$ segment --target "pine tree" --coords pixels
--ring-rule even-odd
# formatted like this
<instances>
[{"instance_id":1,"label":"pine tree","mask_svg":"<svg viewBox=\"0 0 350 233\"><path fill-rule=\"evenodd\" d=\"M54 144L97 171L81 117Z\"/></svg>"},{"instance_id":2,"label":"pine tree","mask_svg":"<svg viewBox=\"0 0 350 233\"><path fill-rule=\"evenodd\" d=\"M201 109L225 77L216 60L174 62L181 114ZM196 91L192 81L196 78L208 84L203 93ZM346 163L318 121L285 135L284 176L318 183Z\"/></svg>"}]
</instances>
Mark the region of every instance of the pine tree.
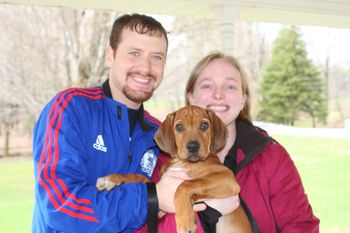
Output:
<instances>
[{"instance_id":1,"label":"pine tree","mask_svg":"<svg viewBox=\"0 0 350 233\"><path fill-rule=\"evenodd\" d=\"M261 97L260 104L260 111L258 115L259 120L269 121L279 123L293 125L298 118L301 112L307 113L311 117L314 127L317 120L325 121L327 114L326 104L323 89L323 84L319 73L316 68L308 58L305 43L302 41L300 32L298 28L294 26L282 28L273 46L271 61L265 67L263 74L263 78L259 89Z\"/></svg>"}]
</instances>

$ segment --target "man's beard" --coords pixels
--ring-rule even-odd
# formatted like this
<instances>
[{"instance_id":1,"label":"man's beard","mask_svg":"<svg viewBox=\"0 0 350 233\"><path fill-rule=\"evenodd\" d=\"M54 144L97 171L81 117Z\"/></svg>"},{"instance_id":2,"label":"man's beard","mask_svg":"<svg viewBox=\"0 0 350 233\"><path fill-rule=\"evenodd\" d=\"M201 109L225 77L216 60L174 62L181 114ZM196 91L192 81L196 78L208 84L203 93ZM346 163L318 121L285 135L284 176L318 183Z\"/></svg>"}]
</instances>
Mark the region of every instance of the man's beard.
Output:
<instances>
[{"instance_id":1,"label":"man's beard","mask_svg":"<svg viewBox=\"0 0 350 233\"><path fill-rule=\"evenodd\" d=\"M134 102L138 103L142 103L142 102L146 101L152 97L153 93L154 90L153 90L150 92L145 92L137 91L133 90L127 86L124 86L122 90L123 93L126 97Z\"/></svg>"}]
</instances>

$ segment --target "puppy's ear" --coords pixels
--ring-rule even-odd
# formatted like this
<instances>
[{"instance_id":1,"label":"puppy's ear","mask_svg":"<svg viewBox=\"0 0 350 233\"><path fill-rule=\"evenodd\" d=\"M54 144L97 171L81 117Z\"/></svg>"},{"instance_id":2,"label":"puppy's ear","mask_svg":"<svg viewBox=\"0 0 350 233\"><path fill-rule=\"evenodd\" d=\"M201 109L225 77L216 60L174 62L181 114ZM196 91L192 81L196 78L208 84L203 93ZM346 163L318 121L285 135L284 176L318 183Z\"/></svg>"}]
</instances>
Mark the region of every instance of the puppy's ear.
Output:
<instances>
[{"instance_id":1,"label":"puppy's ear","mask_svg":"<svg viewBox=\"0 0 350 233\"><path fill-rule=\"evenodd\" d=\"M171 157L178 152L177 151L177 150L173 128L173 122L175 117L175 113L170 113L172 114L168 114L166 118L163 122L160 127L155 134L154 139L162 151L163 151L171 155Z\"/></svg>"},{"instance_id":2,"label":"puppy's ear","mask_svg":"<svg viewBox=\"0 0 350 233\"><path fill-rule=\"evenodd\" d=\"M207 110L209 115L209 119L211 123L212 127L212 135L210 148L212 152L217 153L221 151L224 147L226 143L227 137L227 133L228 135L227 129L223 121L218 117L217 117L215 113L209 110Z\"/></svg>"}]
</instances>

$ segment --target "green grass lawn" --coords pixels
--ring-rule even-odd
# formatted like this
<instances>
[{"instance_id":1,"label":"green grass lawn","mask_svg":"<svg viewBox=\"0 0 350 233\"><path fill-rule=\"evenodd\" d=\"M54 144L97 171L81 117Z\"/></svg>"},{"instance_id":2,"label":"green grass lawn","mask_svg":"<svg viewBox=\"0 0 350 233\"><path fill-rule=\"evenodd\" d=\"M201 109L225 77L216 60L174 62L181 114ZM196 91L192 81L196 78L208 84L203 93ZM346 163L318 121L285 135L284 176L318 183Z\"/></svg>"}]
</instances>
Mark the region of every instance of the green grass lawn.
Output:
<instances>
[{"instance_id":1,"label":"green grass lawn","mask_svg":"<svg viewBox=\"0 0 350 233\"><path fill-rule=\"evenodd\" d=\"M275 135L275 138L286 147L295 162L303 181L306 193L307 193L315 214L320 218L321 222L320 232L350 232L350 173L349 169L350 165L350 140L308 137L280 136Z\"/></svg>"},{"instance_id":2,"label":"green grass lawn","mask_svg":"<svg viewBox=\"0 0 350 233\"><path fill-rule=\"evenodd\" d=\"M306 191L315 213L321 220L321 233L331 233L350 232L350 180L350 140L285 136L273 135L276 139L286 147L295 162L302 177ZM32 163L31 157L19 157L15 158L0 158L0 232L13 233L25 233L30 232L31 219L33 204L33 186Z\"/></svg>"},{"instance_id":3,"label":"green grass lawn","mask_svg":"<svg viewBox=\"0 0 350 233\"><path fill-rule=\"evenodd\" d=\"M18 157L16 158L1 158L0 161L0 232L13 233L26 233L30 232L31 226L31 218L32 214L34 193L33 188L33 182L32 162L31 157Z\"/></svg>"}]
</instances>

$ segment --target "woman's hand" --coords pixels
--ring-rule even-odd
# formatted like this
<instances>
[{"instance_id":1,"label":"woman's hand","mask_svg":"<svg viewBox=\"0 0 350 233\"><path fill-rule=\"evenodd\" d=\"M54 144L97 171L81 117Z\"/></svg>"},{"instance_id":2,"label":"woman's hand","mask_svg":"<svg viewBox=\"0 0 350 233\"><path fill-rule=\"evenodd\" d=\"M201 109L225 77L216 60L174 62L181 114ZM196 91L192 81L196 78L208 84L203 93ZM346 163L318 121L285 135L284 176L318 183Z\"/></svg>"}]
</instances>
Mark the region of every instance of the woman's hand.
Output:
<instances>
[{"instance_id":1,"label":"woman's hand","mask_svg":"<svg viewBox=\"0 0 350 233\"><path fill-rule=\"evenodd\" d=\"M235 196L232 196L224 198L210 199L200 200L201 202L205 202L205 204L203 203L199 203L194 205L193 207L194 211L202 211L206 209L207 205L215 209L221 213L222 215L226 215L231 213L238 208L239 204L240 204L239 197L238 195L233 195Z\"/></svg>"},{"instance_id":2,"label":"woman's hand","mask_svg":"<svg viewBox=\"0 0 350 233\"><path fill-rule=\"evenodd\" d=\"M188 174L186 169L180 168L171 168L165 173L164 173L159 181L156 185L158 201L160 211L167 213L175 213L174 201L174 197L177 187L185 180L190 180L191 178ZM193 205L193 210L197 212L202 211L206 209L207 205L215 209L223 215L231 213L239 206L239 199L238 195L223 198L210 199L200 200L197 202L206 202Z\"/></svg>"}]
</instances>

